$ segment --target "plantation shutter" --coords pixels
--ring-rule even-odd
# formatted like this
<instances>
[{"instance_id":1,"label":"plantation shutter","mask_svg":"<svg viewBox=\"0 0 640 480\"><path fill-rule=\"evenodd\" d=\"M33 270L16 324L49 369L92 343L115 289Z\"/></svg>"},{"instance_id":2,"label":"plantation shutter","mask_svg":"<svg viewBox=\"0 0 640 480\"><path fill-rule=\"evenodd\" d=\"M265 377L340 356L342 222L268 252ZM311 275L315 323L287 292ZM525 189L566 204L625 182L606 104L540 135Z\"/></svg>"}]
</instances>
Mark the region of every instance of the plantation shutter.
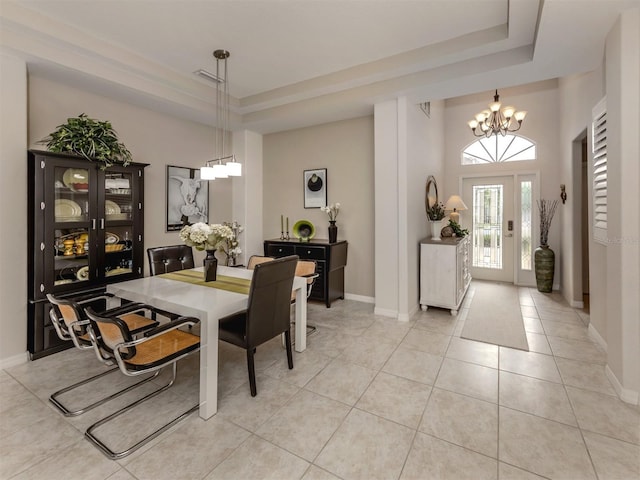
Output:
<instances>
[{"instance_id":1,"label":"plantation shutter","mask_svg":"<svg viewBox=\"0 0 640 480\"><path fill-rule=\"evenodd\" d=\"M606 104L606 96L595 106L592 112L592 151L593 155L592 162L593 191L592 195L593 203L593 230L594 240L607 244L607 129Z\"/></svg>"}]
</instances>

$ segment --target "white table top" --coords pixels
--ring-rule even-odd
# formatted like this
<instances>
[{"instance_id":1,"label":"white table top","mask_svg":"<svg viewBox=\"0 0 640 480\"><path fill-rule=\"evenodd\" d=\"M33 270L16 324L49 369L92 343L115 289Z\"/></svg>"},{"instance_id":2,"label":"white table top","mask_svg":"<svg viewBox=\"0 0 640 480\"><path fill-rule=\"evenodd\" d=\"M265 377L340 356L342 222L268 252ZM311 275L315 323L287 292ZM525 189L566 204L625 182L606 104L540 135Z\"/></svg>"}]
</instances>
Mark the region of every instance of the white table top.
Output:
<instances>
[{"instance_id":1,"label":"white table top","mask_svg":"<svg viewBox=\"0 0 640 480\"><path fill-rule=\"evenodd\" d=\"M171 311L172 307L176 313L187 316L194 316L203 320L202 312L213 313L216 319L246 308L248 298L246 294L237 293L215 288L170 279L159 276L151 276L142 278L109 285L108 291L118 296L129 299L151 304L159 308L164 308ZM253 271L241 268L218 266L217 274L239 278L251 279ZM203 271L203 267L196 267L195 271ZM137 298L131 298L132 293Z\"/></svg>"},{"instance_id":2,"label":"white table top","mask_svg":"<svg viewBox=\"0 0 640 480\"><path fill-rule=\"evenodd\" d=\"M207 419L217 412L218 342L218 319L247 308L248 295L156 276L152 276L108 285L107 291L119 297L148 304L180 315L197 317L200 321L200 417ZM306 279L302 277L295 277L293 287L296 295L295 310L295 349L299 352L306 350ZM240 278L251 279L254 271L241 268L218 266L218 275ZM193 269L202 272L203 266Z\"/></svg>"}]
</instances>

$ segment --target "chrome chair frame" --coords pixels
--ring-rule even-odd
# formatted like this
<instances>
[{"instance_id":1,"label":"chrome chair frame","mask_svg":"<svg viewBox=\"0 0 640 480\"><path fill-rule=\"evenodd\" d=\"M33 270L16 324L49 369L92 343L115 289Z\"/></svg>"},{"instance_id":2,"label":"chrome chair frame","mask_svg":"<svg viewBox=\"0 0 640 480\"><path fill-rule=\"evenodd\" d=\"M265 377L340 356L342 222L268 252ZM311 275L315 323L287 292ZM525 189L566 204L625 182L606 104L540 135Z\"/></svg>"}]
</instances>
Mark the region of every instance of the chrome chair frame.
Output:
<instances>
[{"instance_id":1,"label":"chrome chair frame","mask_svg":"<svg viewBox=\"0 0 640 480\"><path fill-rule=\"evenodd\" d=\"M315 270L317 267L317 263L313 260L305 260L299 260L296 269L296 276L302 277L307 279L307 290L306 294L307 298L309 298L314 284L319 275ZM305 263L310 263L314 264L314 273L298 275L298 270L299 266ZM312 324L307 324L306 330L306 335L309 336L317 332L317 326ZM295 303L295 297L293 297L291 303L293 306ZM295 321L292 321L292 325L295 325Z\"/></svg>"},{"instance_id":2,"label":"chrome chair frame","mask_svg":"<svg viewBox=\"0 0 640 480\"><path fill-rule=\"evenodd\" d=\"M96 296L90 295L62 299L58 299L49 293L47 297L52 306L49 312L50 318L58 336L63 340L71 340L76 348L82 350L93 349L99 361L107 365L113 365L113 357L101 350L96 342L91 338L90 325L90 320L82 315L82 306L87 303L114 298L112 294L103 293ZM80 408L72 411L59 400L60 396L101 378L117 370L117 366L58 390L50 395L49 400L60 412L69 417L80 415L136 388L137 387L152 380L158 375L157 373L143 380ZM115 307L104 312L110 315L118 315L136 312L149 307L140 303L133 303L117 307ZM63 318L58 318L59 311L58 304L61 300L75 310L77 318L83 318L67 325ZM83 342L77 335L76 328L86 329L91 341ZM157 325L156 321L153 326Z\"/></svg>"},{"instance_id":3,"label":"chrome chair frame","mask_svg":"<svg viewBox=\"0 0 640 480\"><path fill-rule=\"evenodd\" d=\"M119 452L114 452L94 434L94 430L134 408L149 399L154 397L170 388L174 384L177 374L177 362L182 359L200 350L200 346L185 353L157 366L137 371L129 369L121 352L122 349L130 349L165 334L170 331L186 326L190 328L199 323L199 319L192 317L179 317L170 322L148 332L141 338L118 343L113 349L113 355L121 372L128 376L135 376L155 372L154 377L170 364L172 364L172 376L168 383L93 424L85 432L85 436L104 454L109 458L115 460L128 456L195 411L199 409L199 402L190 408L133 445ZM101 315L96 313L89 307L86 312L91 321L90 334L98 341L96 334L98 329L95 323L100 321Z\"/></svg>"}]
</instances>

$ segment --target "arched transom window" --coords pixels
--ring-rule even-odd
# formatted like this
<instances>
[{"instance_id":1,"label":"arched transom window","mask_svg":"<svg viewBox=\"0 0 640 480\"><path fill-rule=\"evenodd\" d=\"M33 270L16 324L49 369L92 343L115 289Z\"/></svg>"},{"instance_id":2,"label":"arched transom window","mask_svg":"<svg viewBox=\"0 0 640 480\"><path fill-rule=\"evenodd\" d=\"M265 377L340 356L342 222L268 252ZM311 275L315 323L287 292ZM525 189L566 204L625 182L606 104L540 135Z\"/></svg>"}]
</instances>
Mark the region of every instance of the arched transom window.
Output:
<instances>
[{"instance_id":1,"label":"arched transom window","mask_svg":"<svg viewBox=\"0 0 640 480\"><path fill-rule=\"evenodd\" d=\"M536 160L536 148L535 144L526 138L518 135L508 134L504 136L498 135L494 135L488 138L484 137L475 141L466 147L462 153L462 165L508 162L515 161Z\"/></svg>"}]
</instances>

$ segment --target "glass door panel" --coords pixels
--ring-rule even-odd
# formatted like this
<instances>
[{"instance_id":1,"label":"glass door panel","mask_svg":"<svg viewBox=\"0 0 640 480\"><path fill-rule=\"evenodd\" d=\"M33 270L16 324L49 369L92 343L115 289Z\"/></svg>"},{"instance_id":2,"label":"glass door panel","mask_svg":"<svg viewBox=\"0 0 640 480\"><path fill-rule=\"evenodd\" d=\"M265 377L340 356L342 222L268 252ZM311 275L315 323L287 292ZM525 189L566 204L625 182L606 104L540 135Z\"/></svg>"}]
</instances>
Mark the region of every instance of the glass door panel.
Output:
<instances>
[{"instance_id":1,"label":"glass door panel","mask_svg":"<svg viewBox=\"0 0 640 480\"><path fill-rule=\"evenodd\" d=\"M59 223L78 222L87 221L89 217L89 191L90 173L88 169L61 167L56 167L54 171L54 193L55 222Z\"/></svg>"},{"instance_id":2,"label":"glass door panel","mask_svg":"<svg viewBox=\"0 0 640 480\"><path fill-rule=\"evenodd\" d=\"M105 217L107 222L112 221L116 221L131 220L133 207L132 192L132 177L131 173L121 172L107 171L105 175Z\"/></svg>"},{"instance_id":3,"label":"glass door panel","mask_svg":"<svg viewBox=\"0 0 640 480\"><path fill-rule=\"evenodd\" d=\"M90 195L91 175L95 175L95 170L66 166L55 166L53 170L53 177L48 178L53 181L54 203L54 209L53 260L53 286L84 282L88 282L91 278L90 265L90 256L91 246L95 241L90 221Z\"/></svg>"},{"instance_id":4,"label":"glass door panel","mask_svg":"<svg viewBox=\"0 0 640 480\"><path fill-rule=\"evenodd\" d=\"M472 187L473 195L472 223L473 251L473 266L482 268L501 269L503 264L502 219L504 194L502 185L479 185Z\"/></svg>"},{"instance_id":5,"label":"glass door panel","mask_svg":"<svg viewBox=\"0 0 640 480\"><path fill-rule=\"evenodd\" d=\"M133 240L134 236L133 225L133 216L134 202L132 192L133 177L131 172L112 170L106 170L104 178L105 204L104 212L105 224L105 251L104 276L109 277L127 274L133 272Z\"/></svg>"},{"instance_id":6,"label":"glass door panel","mask_svg":"<svg viewBox=\"0 0 640 480\"><path fill-rule=\"evenodd\" d=\"M520 216L518 224L520 230L515 232L519 234L516 239L516 283L519 285L535 285L534 261L533 254L537 228L534 218L535 210L535 199L538 195L537 188L537 175L533 174L517 175L516 206Z\"/></svg>"},{"instance_id":7,"label":"glass door panel","mask_svg":"<svg viewBox=\"0 0 640 480\"><path fill-rule=\"evenodd\" d=\"M70 283L87 282L90 278L89 256L90 246L90 230L86 228L62 228L55 230L54 241L54 285L61 285Z\"/></svg>"},{"instance_id":8,"label":"glass door panel","mask_svg":"<svg viewBox=\"0 0 640 480\"><path fill-rule=\"evenodd\" d=\"M471 212L461 216L461 223L463 227L469 229L471 237L471 260L470 264L471 274L473 278L506 282L514 282L513 254L514 244L514 220L513 178L509 176L503 177L492 177L470 178L463 179L463 199L470 199L471 207Z\"/></svg>"}]
</instances>

